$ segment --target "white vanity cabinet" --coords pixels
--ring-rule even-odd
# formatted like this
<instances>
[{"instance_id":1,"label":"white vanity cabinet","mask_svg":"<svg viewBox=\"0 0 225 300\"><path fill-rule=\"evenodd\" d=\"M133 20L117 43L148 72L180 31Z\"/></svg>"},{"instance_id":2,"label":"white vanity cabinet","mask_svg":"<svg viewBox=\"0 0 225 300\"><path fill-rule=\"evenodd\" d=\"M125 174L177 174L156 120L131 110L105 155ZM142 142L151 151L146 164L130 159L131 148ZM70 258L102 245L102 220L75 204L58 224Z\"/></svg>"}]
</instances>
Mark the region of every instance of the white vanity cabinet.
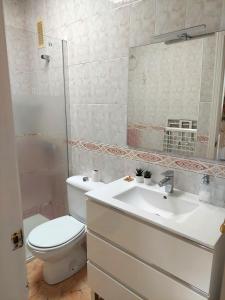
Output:
<instances>
[{"instance_id":1,"label":"white vanity cabinet","mask_svg":"<svg viewBox=\"0 0 225 300\"><path fill-rule=\"evenodd\" d=\"M206 300L204 299L216 300L220 300L220 287L222 275L222 271L221 264L223 260L224 238L218 245L218 249L214 249L208 248L188 239L154 225L142 221L118 210L89 198L87 201L87 220L88 232L87 236L88 266L88 278L90 287L105 300L118 299L116 300L133 299L166 300Z\"/></svg>"}]
</instances>

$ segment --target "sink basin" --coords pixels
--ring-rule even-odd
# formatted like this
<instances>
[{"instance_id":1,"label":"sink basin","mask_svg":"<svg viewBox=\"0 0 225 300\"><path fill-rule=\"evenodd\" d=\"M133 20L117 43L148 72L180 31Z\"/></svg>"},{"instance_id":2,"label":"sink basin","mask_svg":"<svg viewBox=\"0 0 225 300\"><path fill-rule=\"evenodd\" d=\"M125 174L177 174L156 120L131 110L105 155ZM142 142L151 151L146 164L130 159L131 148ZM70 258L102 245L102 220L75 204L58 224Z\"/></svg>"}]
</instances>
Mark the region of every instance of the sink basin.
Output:
<instances>
[{"instance_id":1,"label":"sink basin","mask_svg":"<svg viewBox=\"0 0 225 300\"><path fill-rule=\"evenodd\" d=\"M190 213L194 211L198 207L198 203L193 202L186 200L182 198L182 192L176 191L172 194L166 194L137 186L115 196L113 197L116 199L133 206L133 207L150 212L165 218L170 218Z\"/></svg>"}]
</instances>

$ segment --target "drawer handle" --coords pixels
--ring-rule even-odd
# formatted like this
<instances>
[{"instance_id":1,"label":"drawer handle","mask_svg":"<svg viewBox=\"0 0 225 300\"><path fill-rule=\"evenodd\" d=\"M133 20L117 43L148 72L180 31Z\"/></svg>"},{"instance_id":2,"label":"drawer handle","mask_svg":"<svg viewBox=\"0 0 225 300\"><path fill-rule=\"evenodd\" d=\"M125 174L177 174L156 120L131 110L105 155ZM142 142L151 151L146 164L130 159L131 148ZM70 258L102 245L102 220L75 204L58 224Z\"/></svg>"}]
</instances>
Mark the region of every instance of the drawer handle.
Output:
<instances>
[{"instance_id":1,"label":"drawer handle","mask_svg":"<svg viewBox=\"0 0 225 300\"><path fill-rule=\"evenodd\" d=\"M220 228L220 232L223 234L225 234L225 219L224 221Z\"/></svg>"}]
</instances>

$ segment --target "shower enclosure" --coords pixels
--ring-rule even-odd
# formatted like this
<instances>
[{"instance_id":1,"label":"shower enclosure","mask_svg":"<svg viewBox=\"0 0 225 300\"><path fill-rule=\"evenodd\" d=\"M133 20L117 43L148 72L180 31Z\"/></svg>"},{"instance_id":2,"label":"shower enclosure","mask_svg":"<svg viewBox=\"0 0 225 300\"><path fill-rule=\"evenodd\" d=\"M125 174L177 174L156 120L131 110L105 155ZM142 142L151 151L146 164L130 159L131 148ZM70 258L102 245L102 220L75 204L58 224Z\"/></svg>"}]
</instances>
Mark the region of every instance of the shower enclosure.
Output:
<instances>
[{"instance_id":1,"label":"shower enclosure","mask_svg":"<svg viewBox=\"0 0 225 300\"><path fill-rule=\"evenodd\" d=\"M34 227L50 219L66 214L66 186L65 181L68 176L67 120L66 116L65 75L66 74L65 61L66 42L46 36L44 38L45 44L43 48L38 48L37 37L35 33L13 27L7 25L6 32L11 86L13 106L17 147L18 165L20 177L21 192L23 209L25 238ZM27 258L31 257L28 250Z\"/></svg>"}]
</instances>

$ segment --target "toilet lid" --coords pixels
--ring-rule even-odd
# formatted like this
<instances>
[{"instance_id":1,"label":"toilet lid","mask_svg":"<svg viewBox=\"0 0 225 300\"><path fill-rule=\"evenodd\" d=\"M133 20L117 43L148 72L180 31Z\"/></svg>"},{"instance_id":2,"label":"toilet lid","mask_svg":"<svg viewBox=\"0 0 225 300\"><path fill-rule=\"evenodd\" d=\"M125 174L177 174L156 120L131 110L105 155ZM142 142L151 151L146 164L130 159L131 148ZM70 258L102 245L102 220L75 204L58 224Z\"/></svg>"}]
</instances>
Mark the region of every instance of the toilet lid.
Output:
<instances>
[{"instance_id":1,"label":"toilet lid","mask_svg":"<svg viewBox=\"0 0 225 300\"><path fill-rule=\"evenodd\" d=\"M63 216L46 222L38 226L31 231L28 237L29 243L36 247L41 248L50 248L54 247L59 246L65 243L79 235L85 229L85 225L74 218L70 216Z\"/></svg>"}]
</instances>

